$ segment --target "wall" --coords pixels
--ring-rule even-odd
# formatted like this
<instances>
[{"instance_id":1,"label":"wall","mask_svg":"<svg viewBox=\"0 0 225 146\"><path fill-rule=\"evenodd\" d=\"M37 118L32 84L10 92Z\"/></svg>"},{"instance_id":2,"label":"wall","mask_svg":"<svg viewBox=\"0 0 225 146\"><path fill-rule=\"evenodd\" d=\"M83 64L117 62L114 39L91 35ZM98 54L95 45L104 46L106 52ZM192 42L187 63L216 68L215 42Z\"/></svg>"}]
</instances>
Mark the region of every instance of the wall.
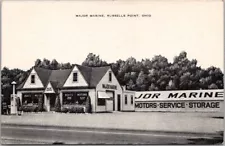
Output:
<instances>
[{"instance_id":1,"label":"wall","mask_svg":"<svg viewBox=\"0 0 225 146\"><path fill-rule=\"evenodd\" d=\"M97 96L98 98L97 91L101 91L106 92L107 90L114 91L114 95L115 111L119 110L118 109L117 104L117 95L120 94L122 99L122 89L118 81L113 73L111 69L109 69L103 77L98 84L96 88L96 98ZM96 112L103 112L107 110L107 107L105 106L98 106L96 101ZM113 88L108 89L102 86L104 85L102 84L113 85L117 87L117 89L111 89ZM110 70L112 73L112 80L110 83L109 78L109 74ZM109 104L113 104L111 103L113 102L109 103ZM97 98L96 99L97 102Z\"/></svg>"},{"instance_id":2,"label":"wall","mask_svg":"<svg viewBox=\"0 0 225 146\"><path fill-rule=\"evenodd\" d=\"M50 98L47 97L45 93L44 96L44 106L48 113L50 110Z\"/></svg>"},{"instance_id":3,"label":"wall","mask_svg":"<svg viewBox=\"0 0 225 146\"><path fill-rule=\"evenodd\" d=\"M39 77L34 69L33 69L26 81L23 87L24 88L43 88L44 87ZM35 83L31 83L31 75L35 75Z\"/></svg>"},{"instance_id":4,"label":"wall","mask_svg":"<svg viewBox=\"0 0 225 146\"><path fill-rule=\"evenodd\" d=\"M121 103L122 107L122 111L134 111L135 109L135 105L134 107L135 103L135 92L127 91L123 91L122 105ZM125 97L127 94L127 104L125 104ZM133 105L131 102L131 98L133 98ZM131 97L132 96L134 97Z\"/></svg>"},{"instance_id":5,"label":"wall","mask_svg":"<svg viewBox=\"0 0 225 146\"><path fill-rule=\"evenodd\" d=\"M136 92L135 95L135 111L154 111L185 112L223 112L224 110L224 91L222 90L191 90L183 91L179 90L181 91L158 91L150 92L152 91L140 92Z\"/></svg>"},{"instance_id":6,"label":"wall","mask_svg":"<svg viewBox=\"0 0 225 146\"><path fill-rule=\"evenodd\" d=\"M66 81L64 85L64 87L71 87L84 86L88 86L87 82L86 81L81 73L75 65L73 69L73 70ZM73 79L73 73L76 72L78 73L78 77L77 75L78 79L77 82L74 82Z\"/></svg>"}]
</instances>

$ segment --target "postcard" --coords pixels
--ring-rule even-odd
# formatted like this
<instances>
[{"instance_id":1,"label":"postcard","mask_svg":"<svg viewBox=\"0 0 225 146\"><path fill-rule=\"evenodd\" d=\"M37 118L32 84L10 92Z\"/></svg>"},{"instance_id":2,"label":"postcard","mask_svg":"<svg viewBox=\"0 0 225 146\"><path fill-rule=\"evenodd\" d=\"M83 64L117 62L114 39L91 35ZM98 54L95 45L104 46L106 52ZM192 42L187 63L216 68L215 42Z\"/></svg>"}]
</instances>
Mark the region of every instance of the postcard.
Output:
<instances>
[{"instance_id":1,"label":"postcard","mask_svg":"<svg viewBox=\"0 0 225 146\"><path fill-rule=\"evenodd\" d=\"M142 144L151 145L179 145L183 144L196 145L223 144L224 100L224 30L223 1L217 0L211 1L199 0L183 1L179 0L119 1L10 1L4 0L2 4L1 27L1 114L1 144L76 144L80 145L93 144L107 145L112 144L138 145Z\"/></svg>"}]
</instances>

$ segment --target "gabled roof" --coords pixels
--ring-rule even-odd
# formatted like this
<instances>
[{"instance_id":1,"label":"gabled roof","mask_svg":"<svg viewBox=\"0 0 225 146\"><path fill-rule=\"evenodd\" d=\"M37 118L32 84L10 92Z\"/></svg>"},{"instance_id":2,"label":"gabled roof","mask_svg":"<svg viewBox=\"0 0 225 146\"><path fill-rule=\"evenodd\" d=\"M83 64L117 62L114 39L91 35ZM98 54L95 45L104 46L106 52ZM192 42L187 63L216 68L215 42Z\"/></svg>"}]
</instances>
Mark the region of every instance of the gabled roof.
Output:
<instances>
[{"instance_id":1,"label":"gabled roof","mask_svg":"<svg viewBox=\"0 0 225 146\"><path fill-rule=\"evenodd\" d=\"M78 65L77 64L74 66L78 66L77 67L81 73L88 84L89 86L90 84L91 76L92 68L90 67Z\"/></svg>"},{"instance_id":2,"label":"gabled roof","mask_svg":"<svg viewBox=\"0 0 225 146\"><path fill-rule=\"evenodd\" d=\"M51 81L50 82L50 83L55 93L57 92L58 84L57 82Z\"/></svg>"},{"instance_id":3,"label":"gabled roof","mask_svg":"<svg viewBox=\"0 0 225 146\"><path fill-rule=\"evenodd\" d=\"M110 68L110 66L98 67L88 67L75 64L72 69L58 70L51 70L38 67L34 67L34 68L38 75L45 88L46 88L47 84L50 82L54 89L55 90L58 88L62 88L65 83L67 79L71 73L74 67L76 66L83 76L87 83L88 83L89 87L96 87L102 78ZM25 82L20 85L19 85L17 89L22 89L24 84L25 84L26 80L25 81Z\"/></svg>"},{"instance_id":4,"label":"gabled roof","mask_svg":"<svg viewBox=\"0 0 225 146\"><path fill-rule=\"evenodd\" d=\"M93 67L92 70L90 84L88 84L92 87L96 87L98 83L99 83L102 78L110 68L109 66L106 66L102 67Z\"/></svg>"},{"instance_id":5,"label":"gabled roof","mask_svg":"<svg viewBox=\"0 0 225 146\"><path fill-rule=\"evenodd\" d=\"M72 70L73 69L66 69L64 70L52 70L51 74L48 80L48 82L51 82L54 87L53 83L54 84L55 84L57 88L59 88L63 87L63 86L66 81Z\"/></svg>"},{"instance_id":6,"label":"gabled roof","mask_svg":"<svg viewBox=\"0 0 225 146\"><path fill-rule=\"evenodd\" d=\"M88 67L75 64L80 71L84 77L86 81L90 87L96 87L97 85L105 74L110 68L110 66L96 67Z\"/></svg>"},{"instance_id":7,"label":"gabled roof","mask_svg":"<svg viewBox=\"0 0 225 146\"><path fill-rule=\"evenodd\" d=\"M52 70L44 69L45 68L34 67L34 69L39 77L44 87L47 86L48 80L52 72Z\"/></svg>"}]
</instances>

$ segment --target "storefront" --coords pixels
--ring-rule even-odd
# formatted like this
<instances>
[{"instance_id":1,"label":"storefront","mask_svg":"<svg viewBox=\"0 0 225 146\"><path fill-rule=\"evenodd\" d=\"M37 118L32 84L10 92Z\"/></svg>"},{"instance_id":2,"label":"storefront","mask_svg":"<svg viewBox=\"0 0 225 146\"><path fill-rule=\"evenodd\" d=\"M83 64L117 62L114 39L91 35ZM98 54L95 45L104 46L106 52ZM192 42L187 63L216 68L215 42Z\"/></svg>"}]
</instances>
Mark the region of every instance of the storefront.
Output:
<instances>
[{"instance_id":1,"label":"storefront","mask_svg":"<svg viewBox=\"0 0 225 146\"><path fill-rule=\"evenodd\" d=\"M60 103L61 109L66 107L77 106L81 107L86 105L88 99L90 99L91 107L92 112L102 112L125 111L134 111L134 109L128 106L134 107L134 102L129 102L129 104L124 101L123 90L115 76L109 66L103 67L86 67L78 65L74 65L72 69L62 70L49 70L41 68L34 67L25 82L17 88L17 95L21 98L23 105L37 105L41 110L41 107L45 111L56 111L56 104L58 100Z\"/></svg>"},{"instance_id":2,"label":"storefront","mask_svg":"<svg viewBox=\"0 0 225 146\"><path fill-rule=\"evenodd\" d=\"M21 97L22 104L28 107L35 107L35 111L58 111L67 108L82 107L86 108L88 102L90 102L91 112L102 112L125 111L158 111L193 112L220 112L224 110L223 101L224 103L224 94L223 90L204 90L170 91L145 91L141 92L137 91L129 91L121 87L118 81L109 66L103 67L86 67L78 65L74 65L73 69L61 70L50 70L34 67L30 73L26 81L17 88L17 96Z\"/></svg>"}]
</instances>

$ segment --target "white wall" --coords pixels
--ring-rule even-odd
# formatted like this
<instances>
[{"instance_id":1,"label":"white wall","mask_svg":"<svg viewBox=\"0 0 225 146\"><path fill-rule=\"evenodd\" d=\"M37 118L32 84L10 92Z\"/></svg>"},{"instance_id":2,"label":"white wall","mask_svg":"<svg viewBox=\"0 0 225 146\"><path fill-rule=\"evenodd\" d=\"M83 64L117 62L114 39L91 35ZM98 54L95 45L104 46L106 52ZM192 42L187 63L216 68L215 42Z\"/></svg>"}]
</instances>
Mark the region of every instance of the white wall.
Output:
<instances>
[{"instance_id":1,"label":"white wall","mask_svg":"<svg viewBox=\"0 0 225 146\"><path fill-rule=\"evenodd\" d=\"M50 98L47 97L45 93L44 96L44 108L48 111L50 111Z\"/></svg>"},{"instance_id":2,"label":"white wall","mask_svg":"<svg viewBox=\"0 0 225 146\"><path fill-rule=\"evenodd\" d=\"M81 73L78 69L77 66L74 66L73 70L66 81L64 85L64 87L71 87L84 86L88 86L88 85L86 81ZM78 81L76 82L73 81L73 73L76 72L78 73Z\"/></svg>"},{"instance_id":3,"label":"white wall","mask_svg":"<svg viewBox=\"0 0 225 146\"><path fill-rule=\"evenodd\" d=\"M107 90L114 91L114 95L115 111L119 110L118 109L117 104L117 95L120 94L122 99L122 89L118 81L113 73L111 69L109 69L103 77L98 84L96 88L96 91L97 91L101 91L105 92ZM102 112L107 110L106 106L98 106L97 103L97 98L96 100L96 112ZM117 87L116 91L115 89L106 89L102 87L102 84L116 85ZM112 73L112 80L110 83L109 78L109 74L110 70ZM97 92L96 93L96 97L98 96L97 93Z\"/></svg>"},{"instance_id":4,"label":"white wall","mask_svg":"<svg viewBox=\"0 0 225 146\"><path fill-rule=\"evenodd\" d=\"M134 104L135 106L135 92L123 91L123 95L122 106L122 111L134 111L135 109ZM127 94L127 104L125 104L125 97ZM131 104L131 95L133 99L133 104Z\"/></svg>"},{"instance_id":5,"label":"white wall","mask_svg":"<svg viewBox=\"0 0 225 146\"><path fill-rule=\"evenodd\" d=\"M30 74L25 83L23 88L43 88L44 87L40 79L35 70L36 69L32 69L31 73ZM31 83L31 75L35 75L35 83Z\"/></svg>"},{"instance_id":6,"label":"white wall","mask_svg":"<svg viewBox=\"0 0 225 146\"><path fill-rule=\"evenodd\" d=\"M22 104L22 92L21 91L17 91L17 95L20 99L20 100Z\"/></svg>"},{"instance_id":7,"label":"white wall","mask_svg":"<svg viewBox=\"0 0 225 146\"><path fill-rule=\"evenodd\" d=\"M50 82L49 82L46 88L45 87L45 92L43 93L55 93L55 92Z\"/></svg>"}]
</instances>

